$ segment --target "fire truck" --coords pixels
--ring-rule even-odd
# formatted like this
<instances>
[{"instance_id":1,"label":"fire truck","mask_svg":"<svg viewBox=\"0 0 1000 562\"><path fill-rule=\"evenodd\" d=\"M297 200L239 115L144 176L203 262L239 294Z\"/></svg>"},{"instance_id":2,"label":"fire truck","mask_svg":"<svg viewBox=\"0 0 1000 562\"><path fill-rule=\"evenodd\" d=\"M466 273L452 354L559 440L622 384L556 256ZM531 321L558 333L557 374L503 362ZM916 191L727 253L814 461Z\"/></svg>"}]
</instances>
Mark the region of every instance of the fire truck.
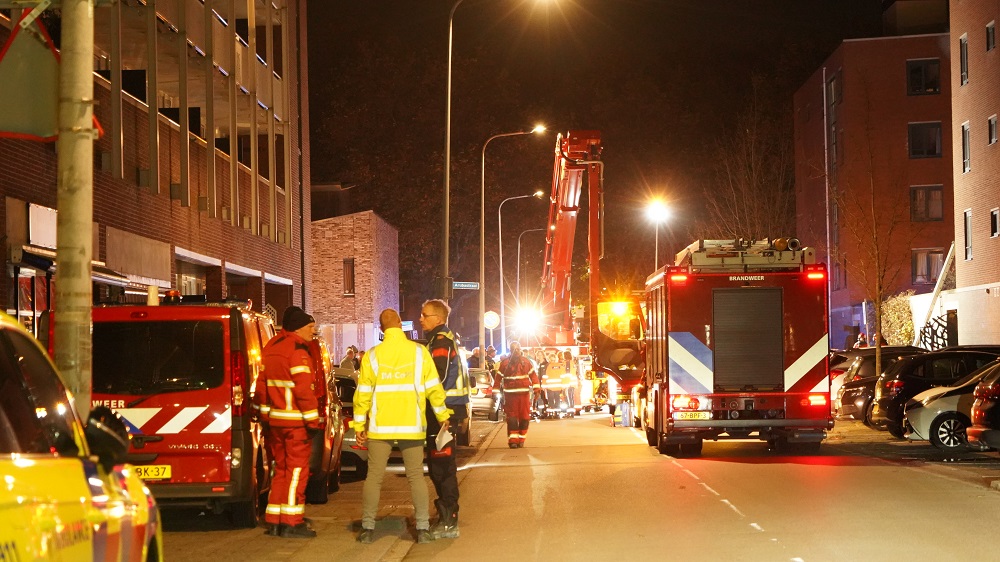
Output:
<instances>
[{"instance_id":1,"label":"fire truck","mask_svg":"<svg viewBox=\"0 0 1000 562\"><path fill-rule=\"evenodd\" d=\"M619 299L601 295L600 262L604 254L603 223L603 170L601 137L599 131L570 131L557 136L542 281L537 303L542 324L535 332L535 339L526 341L524 345L571 351L575 357L589 353L591 357L580 394L585 408L609 404L613 412L616 403L627 399L633 386L640 382L643 364L640 342L644 328L639 298L631 295ZM573 307L571 286L574 243L581 196L587 190L587 251L589 271L586 305ZM606 381L603 398L599 396L599 384Z\"/></svg>"},{"instance_id":2,"label":"fire truck","mask_svg":"<svg viewBox=\"0 0 1000 562\"><path fill-rule=\"evenodd\" d=\"M648 330L645 335L646 369L638 406L648 442L665 455L700 456L704 440L757 438L780 450L793 442L806 450L816 450L833 424L827 363L829 348L827 309L827 272L824 264L816 262L815 250L792 238L760 241L728 240L704 240L693 243L678 254L674 265L661 268L647 278L645 295Z\"/></svg>"}]
</instances>

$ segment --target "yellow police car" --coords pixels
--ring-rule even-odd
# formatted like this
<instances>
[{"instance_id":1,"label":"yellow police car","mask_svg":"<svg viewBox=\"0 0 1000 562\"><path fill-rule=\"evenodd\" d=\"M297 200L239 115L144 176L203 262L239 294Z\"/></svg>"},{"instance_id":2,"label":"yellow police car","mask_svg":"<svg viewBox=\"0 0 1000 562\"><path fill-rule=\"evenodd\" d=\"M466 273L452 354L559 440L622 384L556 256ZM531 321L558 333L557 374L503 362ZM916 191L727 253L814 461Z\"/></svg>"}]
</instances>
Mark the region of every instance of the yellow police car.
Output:
<instances>
[{"instance_id":1,"label":"yellow police car","mask_svg":"<svg viewBox=\"0 0 1000 562\"><path fill-rule=\"evenodd\" d=\"M74 409L69 392L39 343L12 318L0 312L0 561L64 560L71 561L162 561L162 539L159 515L154 499L130 466L120 463L128 448L126 426L109 410L101 407L92 412L85 429Z\"/></svg>"}]
</instances>

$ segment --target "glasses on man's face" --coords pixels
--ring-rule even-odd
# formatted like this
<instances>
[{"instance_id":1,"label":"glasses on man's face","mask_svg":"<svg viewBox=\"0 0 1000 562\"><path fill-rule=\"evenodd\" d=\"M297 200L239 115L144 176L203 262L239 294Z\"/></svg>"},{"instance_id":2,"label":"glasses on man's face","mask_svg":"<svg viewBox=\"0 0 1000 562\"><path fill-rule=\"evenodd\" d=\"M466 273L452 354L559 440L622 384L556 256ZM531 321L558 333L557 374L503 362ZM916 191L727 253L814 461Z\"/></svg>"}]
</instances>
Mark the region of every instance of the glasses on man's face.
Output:
<instances>
[{"instance_id":1,"label":"glasses on man's face","mask_svg":"<svg viewBox=\"0 0 1000 562\"><path fill-rule=\"evenodd\" d=\"M420 315L421 318L426 318L438 316L438 315L433 313L427 314L428 313L421 312Z\"/></svg>"}]
</instances>

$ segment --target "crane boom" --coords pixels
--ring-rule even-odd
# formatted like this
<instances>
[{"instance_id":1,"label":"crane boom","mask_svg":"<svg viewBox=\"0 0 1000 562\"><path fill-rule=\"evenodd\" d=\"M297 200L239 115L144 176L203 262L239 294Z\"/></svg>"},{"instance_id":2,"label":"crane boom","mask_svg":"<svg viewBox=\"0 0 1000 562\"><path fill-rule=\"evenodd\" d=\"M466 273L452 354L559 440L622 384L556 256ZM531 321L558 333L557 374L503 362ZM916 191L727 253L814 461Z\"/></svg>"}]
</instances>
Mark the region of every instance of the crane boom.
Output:
<instances>
[{"instance_id":1,"label":"crane boom","mask_svg":"<svg viewBox=\"0 0 1000 562\"><path fill-rule=\"evenodd\" d=\"M580 198L585 186L588 190L589 260L591 284L589 297L593 299L595 286L599 291L599 265L601 243L600 212L603 189L603 164L600 160L602 149L599 131L568 131L565 136L560 133L556 140L552 186L541 290L539 302L546 327L539 334L540 343L547 345L572 345L576 343L574 320L571 310L571 294L572 260Z\"/></svg>"}]
</instances>

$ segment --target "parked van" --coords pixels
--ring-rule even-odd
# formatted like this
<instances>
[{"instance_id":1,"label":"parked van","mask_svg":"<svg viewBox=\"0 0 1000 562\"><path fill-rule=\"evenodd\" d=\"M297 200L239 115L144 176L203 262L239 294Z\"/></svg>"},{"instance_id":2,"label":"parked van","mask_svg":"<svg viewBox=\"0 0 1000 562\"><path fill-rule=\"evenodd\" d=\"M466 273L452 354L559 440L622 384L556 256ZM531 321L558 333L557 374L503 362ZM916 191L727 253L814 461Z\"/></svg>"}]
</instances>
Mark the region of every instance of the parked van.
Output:
<instances>
[{"instance_id":1,"label":"parked van","mask_svg":"<svg viewBox=\"0 0 1000 562\"><path fill-rule=\"evenodd\" d=\"M262 348L275 332L271 318L253 311L246 302L166 304L155 306L103 305L93 308L93 404L111 407L125 420L132 438L128 458L162 506L202 506L219 513L226 512L236 527L255 527L262 517L270 485L270 463L263 443L260 425L251 419L251 390L261 369Z\"/></svg>"}]
</instances>

